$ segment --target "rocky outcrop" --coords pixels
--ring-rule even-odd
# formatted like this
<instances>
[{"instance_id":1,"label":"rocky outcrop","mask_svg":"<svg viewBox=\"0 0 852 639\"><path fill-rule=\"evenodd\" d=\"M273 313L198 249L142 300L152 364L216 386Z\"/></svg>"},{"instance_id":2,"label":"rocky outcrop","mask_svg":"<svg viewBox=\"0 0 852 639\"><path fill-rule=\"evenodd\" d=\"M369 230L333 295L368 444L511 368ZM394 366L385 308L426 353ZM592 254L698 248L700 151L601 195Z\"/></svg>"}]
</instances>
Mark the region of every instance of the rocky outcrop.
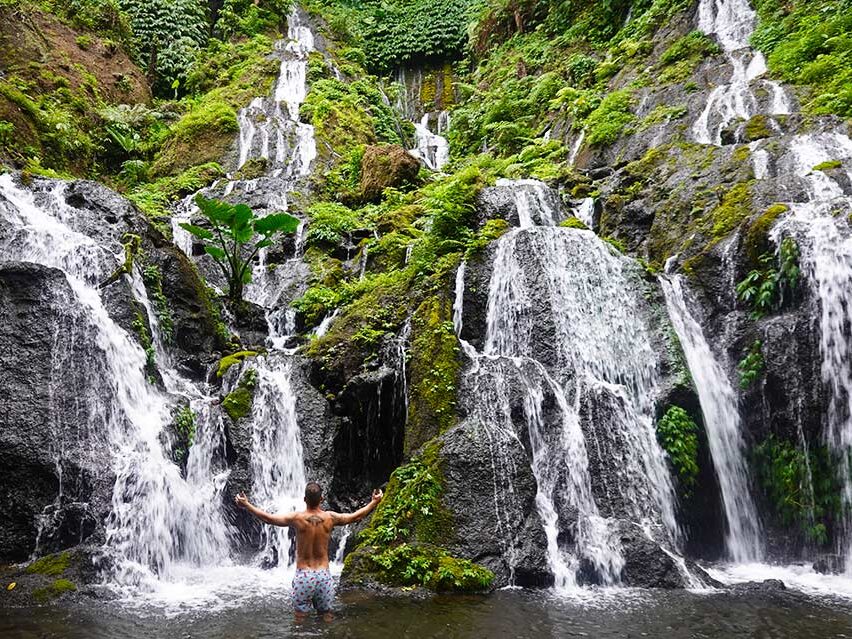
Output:
<instances>
[{"instance_id":1,"label":"rocky outcrop","mask_svg":"<svg viewBox=\"0 0 852 639\"><path fill-rule=\"evenodd\" d=\"M495 587L509 584L536 587L553 585L553 577L548 565L547 542L535 503L536 483L523 447L519 442L508 443L497 453L488 438L485 425L463 422L440 437L439 465L444 479L443 503L453 517L453 538L444 542L452 554L469 559L490 569L495 575ZM495 463L508 469L507 476L498 472ZM501 454L501 459L495 459L495 454Z\"/></svg>"},{"instance_id":2,"label":"rocky outcrop","mask_svg":"<svg viewBox=\"0 0 852 639\"><path fill-rule=\"evenodd\" d=\"M109 455L102 433L91 430L98 404L91 392L108 392L92 388L92 359L99 355L94 333L85 321L64 274L59 270L26 263L8 263L0 266L0 361L0 385L4 390L0 406L0 465L5 473L0 494L0 508L5 516L0 534L0 561L21 561L37 549L39 554L102 538L104 517L109 512L113 478L110 471Z\"/></svg>"},{"instance_id":3,"label":"rocky outcrop","mask_svg":"<svg viewBox=\"0 0 852 639\"><path fill-rule=\"evenodd\" d=\"M360 198L366 201L373 201L379 199L386 188L398 188L415 183L420 167L419 162L400 145L372 145L366 147L361 161Z\"/></svg>"}]
</instances>

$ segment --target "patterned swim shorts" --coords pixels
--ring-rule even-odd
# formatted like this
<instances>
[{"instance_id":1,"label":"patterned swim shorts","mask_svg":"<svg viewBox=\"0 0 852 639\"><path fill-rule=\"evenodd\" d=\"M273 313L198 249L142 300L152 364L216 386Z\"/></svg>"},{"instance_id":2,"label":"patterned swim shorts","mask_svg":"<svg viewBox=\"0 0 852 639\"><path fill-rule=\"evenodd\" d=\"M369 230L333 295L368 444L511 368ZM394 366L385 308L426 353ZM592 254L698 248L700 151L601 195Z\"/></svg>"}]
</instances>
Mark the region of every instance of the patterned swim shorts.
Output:
<instances>
[{"instance_id":1,"label":"patterned swim shorts","mask_svg":"<svg viewBox=\"0 0 852 639\"><path fill-rule=\"evenodd\" d=\"M334 598L334 586L333 579L328 569L320 570L297 570L292 586L293 590L292 595L294 607L297 612L306 613L311 611L312 606L320 613L331 611Z\"/></svg>"}]
</instances>

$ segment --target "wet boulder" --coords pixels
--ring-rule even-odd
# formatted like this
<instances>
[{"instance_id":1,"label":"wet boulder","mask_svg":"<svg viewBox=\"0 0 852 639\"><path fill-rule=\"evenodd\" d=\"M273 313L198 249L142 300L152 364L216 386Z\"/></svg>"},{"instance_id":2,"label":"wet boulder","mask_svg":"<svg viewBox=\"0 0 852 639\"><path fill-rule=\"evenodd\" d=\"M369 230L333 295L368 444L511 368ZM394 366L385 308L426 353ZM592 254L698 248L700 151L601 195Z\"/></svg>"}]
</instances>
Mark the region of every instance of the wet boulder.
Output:
<instances>
[{"instance_id":1,"label":"wet boulder","mask_svg":"<svg viewBox=\"0 0 852 639\"><path fill-rule=\"evenodd\" d=\"M416 183L418 173L420 169L420 164L409 152L399 145L372 145L366 147L361 163L360 196L363 201L374 201L380 199L384 190L388 188L399 188Z\"/></svg>"},{"instance_id":2,"label":"wet boulder","mask_svg":"<svg viewBox=\"0 0 852 639\"><path fill-rule=\"evenodd\" d=\"M99 386L97 336L88 324L62 271L28 263L7 263L0 267L0 344L0 388L4 388L0 402L0 462L5 476L0 486L0 509L4 514L4 523L0 531L0 561L21 561L34 551L39 537L39 552L50 552L102 537L104 520L110 508L113 481L105 435L98 427L99 396L108 390Z\"/></svg>"}]
</instances>

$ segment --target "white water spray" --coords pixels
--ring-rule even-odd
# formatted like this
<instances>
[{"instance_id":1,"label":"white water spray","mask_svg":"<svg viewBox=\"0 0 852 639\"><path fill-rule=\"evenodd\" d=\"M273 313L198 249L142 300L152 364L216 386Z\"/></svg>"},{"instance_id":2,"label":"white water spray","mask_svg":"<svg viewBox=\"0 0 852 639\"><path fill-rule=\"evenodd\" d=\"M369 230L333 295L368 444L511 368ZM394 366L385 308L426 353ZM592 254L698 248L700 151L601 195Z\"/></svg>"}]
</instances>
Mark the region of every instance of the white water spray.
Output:
<instances>
[{"instance_id":1,"label":"white water spray","mask_svg":"<svg viewBox=\"0 0 852 639\"><path fill-rule=\"evenodd\" d=\"M722 366L717 360L704 335L700 323L691 315L687 302L683 278L676 276L671 278L663 277L661 281L670 317L680 340L699 398L712 459L721 490L721 495L727 523L726 548L731 558L738 563L760 560L763 554L761 529L755 505L752 500L736 394Z\"/></svg>"}]
</instances>

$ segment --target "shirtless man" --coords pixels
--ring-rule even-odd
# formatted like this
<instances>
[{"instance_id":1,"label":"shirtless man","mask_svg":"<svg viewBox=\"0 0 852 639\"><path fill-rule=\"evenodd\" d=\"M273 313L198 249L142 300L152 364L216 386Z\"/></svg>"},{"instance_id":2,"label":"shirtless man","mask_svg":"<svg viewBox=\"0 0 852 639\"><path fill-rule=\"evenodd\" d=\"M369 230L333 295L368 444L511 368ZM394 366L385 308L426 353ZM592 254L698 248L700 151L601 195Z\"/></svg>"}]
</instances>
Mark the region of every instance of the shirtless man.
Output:
<instances>
[{"instance_id":1,"label":"shirtless man","mask_svg":"<svg viewBox=\"0 0 852 639\"><path fill-rule=\"evenodd\" d=\"M373 490L371 502L351 514L343 514L321 510L320 505L323 498L321 488L315 481L306 485L304 499L307 506L305 510L279 514L270 514L250 503L244 493L239 493L235 498L236 505L244 509L262 521L271 525L294 527L296 535L297 571L293 581L293 602L297 619L303 618L310 612L312 605L320 614L330 617L334 595L334 585L329 570L328 548L331 532L334 526L340 526L359 521L374 509L383 497L382 490Z\"/></svg>"}]
</instances>

